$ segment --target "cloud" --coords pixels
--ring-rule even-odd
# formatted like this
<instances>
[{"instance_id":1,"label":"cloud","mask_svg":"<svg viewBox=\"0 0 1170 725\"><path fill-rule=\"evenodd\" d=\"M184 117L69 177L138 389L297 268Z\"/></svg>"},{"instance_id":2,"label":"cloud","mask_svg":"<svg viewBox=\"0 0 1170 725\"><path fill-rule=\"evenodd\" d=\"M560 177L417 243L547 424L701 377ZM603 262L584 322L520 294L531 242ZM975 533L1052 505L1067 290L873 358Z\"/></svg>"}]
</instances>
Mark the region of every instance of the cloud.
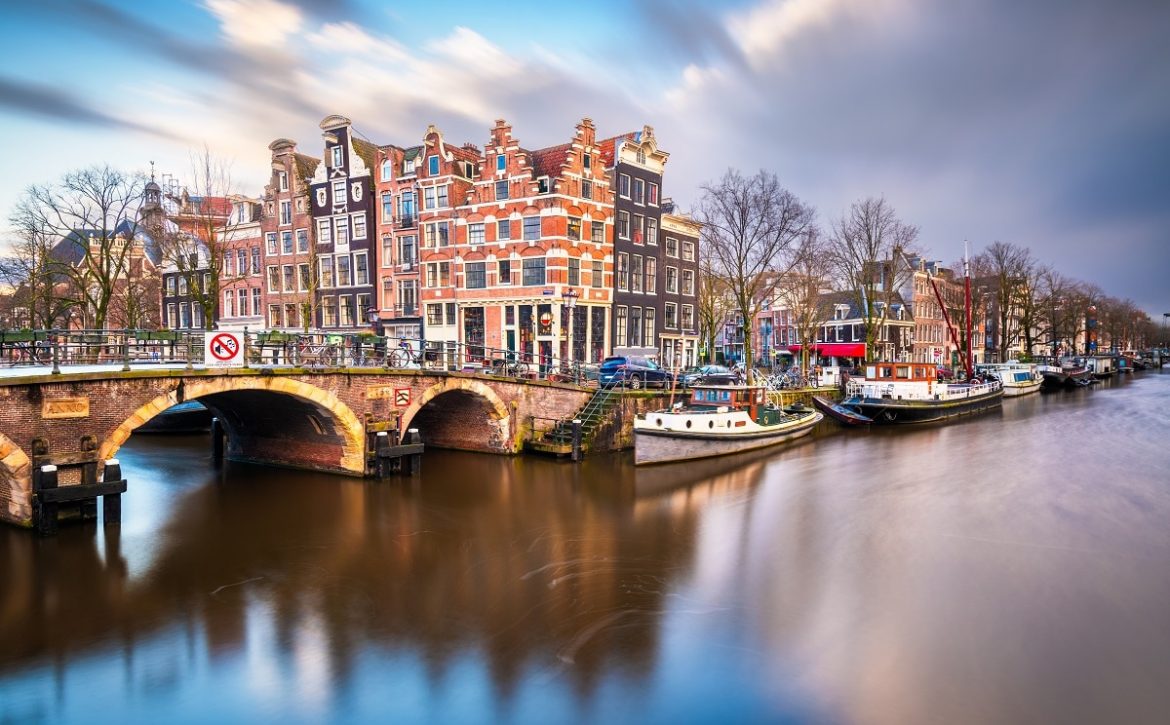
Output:
<instances>
[{"instance_id":1,"label":"cloud","mask_svg":"<svg viewBox=\"0 0 1170 725\"><path fill-rule=\"evenodd\" d=\"M50 87L26 82L8 77L0 76L0 105L18 113L38 116L72 124L103 127L145 133L168 140L178 139L170 131L116 117L93 108L81 100Z\"/></svg>"}]
</instances>

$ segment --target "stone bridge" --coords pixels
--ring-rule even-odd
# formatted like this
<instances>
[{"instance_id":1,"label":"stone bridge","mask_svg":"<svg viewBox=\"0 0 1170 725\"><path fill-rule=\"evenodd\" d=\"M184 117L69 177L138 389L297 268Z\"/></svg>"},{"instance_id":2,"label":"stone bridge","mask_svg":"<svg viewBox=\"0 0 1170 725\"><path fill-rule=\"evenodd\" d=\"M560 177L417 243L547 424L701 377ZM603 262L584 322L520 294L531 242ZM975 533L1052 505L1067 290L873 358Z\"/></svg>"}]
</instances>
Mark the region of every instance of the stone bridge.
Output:
<instances>
[{"instance_id":1,"label":"stone bridge","mask_svg":"<svg viewBox=\"0 0 1170 725\"><path fill-rule=\"evenodd\" d=\"M172 405L197 399L219 417L227 435L226 456L233 460L281 465L360 476L366 474L366 455L374 430L417 428L428 446L507 454L520 453L531 418L569 418L587 402L592 391L571 385L467 374L412 370L344 369L317 372L304 369L167 369L85 372L0 378L0 520L29 527L33 520L33 469L43 463L96 459L99 463L113 457L134 430ZM79 483L85 473L76 469L61 469L61 486Z\"/></svg>"}]
</instances>

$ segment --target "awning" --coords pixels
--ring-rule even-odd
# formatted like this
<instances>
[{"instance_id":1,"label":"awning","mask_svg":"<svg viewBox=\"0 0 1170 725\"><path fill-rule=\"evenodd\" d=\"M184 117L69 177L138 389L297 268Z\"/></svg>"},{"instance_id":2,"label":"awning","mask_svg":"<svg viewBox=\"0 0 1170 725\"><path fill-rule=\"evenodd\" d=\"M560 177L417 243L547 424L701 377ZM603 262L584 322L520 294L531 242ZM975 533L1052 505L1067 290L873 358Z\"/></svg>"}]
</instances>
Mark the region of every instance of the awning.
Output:
<instances>
[{"instance_id":1,"label":"awning","mask_svg":"<svg viewBox=\"0 0 1170 725\"><path fill-rule=\"evenodd\" d=\"M824 356L835 357L840 357L863 358L866 356L866 343L817 343L815 346L815 351ZM799 352L803 346L798 344L788 346L794 352Z\"/></svg>"}]
</instances>

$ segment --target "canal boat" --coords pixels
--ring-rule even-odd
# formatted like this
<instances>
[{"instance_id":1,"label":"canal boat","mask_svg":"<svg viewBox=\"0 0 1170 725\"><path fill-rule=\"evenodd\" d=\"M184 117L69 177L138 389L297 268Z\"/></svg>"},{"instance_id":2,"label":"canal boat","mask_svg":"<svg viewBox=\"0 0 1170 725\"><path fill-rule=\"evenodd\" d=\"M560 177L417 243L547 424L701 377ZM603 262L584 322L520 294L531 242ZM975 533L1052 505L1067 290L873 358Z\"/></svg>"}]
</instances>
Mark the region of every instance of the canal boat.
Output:
<instances>
[{"instance_id":1,"label":"canal boat","mask_svg":"<svg viewBox=\"0 0 1170 725\"><path fill-rule=\"evenodd\" d=\"M1066 389L1090 384L1093 380L1092 374L1080 359L1066 358L1054 363L1038 364L1037 369L1042 375L1042 388L1047 390L1056 389Z\"/></svg>"},{"instance_id":2,"label":"canal boat","mask_svg":"<svg viewBox=\"0 0 1170 725\"><path fill-rule=\"evenodd\" d=\"M865 364L865 378L850 380L847 389L847 397L841 405L872 419L875 424L904 424L936 422L962 415L980 412L998 407L1002 404L1003 388L998 380L980 382L978 378L965 382L942 382L938 380L936 367L933 363L879 362Z\"/></svg>"},{"instance_id":3,"label":"canal boat","mask_svg":"<svg viewBox=\"0 0 1170 725\"><path fill-rule=\"evenodd\" d=\"M1101 379L1105 379L1113 376L1116 372L1115 362L1113 356L1109 355L1095 355L1089 356L1085 359L1085 364L1090 373L1094 378Z\"/></svg>"},{"instance_id":4,"label":"canal boat","mask_svg":"<svg viewBox=\"0 0 1170 725\"><path fill-rule=\"evenodd\" d=\"M738 453L776 445L807 435L823 418L822 413L810 408L799 411L785 411L769 401L764 386L695 386L686 402L681 402L666 410L648 413L634 420L635 464L639 465L679 461Z\"/></svg>"},{"instance_id":5,"label":"canal boat","mask_svg":"<svg viewBox=\"0 0 1170 725\"><path fill-rule=\"evenodd\" d=\"M1032 363L1012 362L985 364L976 367L978 372L995 377L1002 383L1004 397L1015 397L1037 392L1043 383L1043 376Z\"/></svg>"},{"instance_id":6,"label":"canal boat","mask_svg":"<svg viewBox=\"0 0 1170 725\"><path fill-rule=\"evenodd\" d=\"M822 396L814 395L812 398L814 405L826 415L846 426L863 426L872 423L872 419L860 414L854 410Z\"/></svg>"}]
</instances>

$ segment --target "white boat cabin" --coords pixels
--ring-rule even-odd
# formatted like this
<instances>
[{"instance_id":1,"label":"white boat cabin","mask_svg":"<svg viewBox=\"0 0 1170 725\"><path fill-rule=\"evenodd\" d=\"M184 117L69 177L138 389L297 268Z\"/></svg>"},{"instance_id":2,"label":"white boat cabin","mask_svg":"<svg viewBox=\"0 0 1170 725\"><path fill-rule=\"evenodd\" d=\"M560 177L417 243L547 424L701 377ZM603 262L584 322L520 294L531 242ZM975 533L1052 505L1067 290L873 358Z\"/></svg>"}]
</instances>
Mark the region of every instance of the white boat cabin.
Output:
<instances>
[{"instance_id":1,"label":"white boat cabin","mask_svg":"<svg viewBox=\"0 0 1170 725\"><path fill-rule=\"evenodd\" d=\"M848 395L871 399L916 400L944 400L949 398L966 397L984 390L990 384L974 385L966 383L939 383L937 366L932 363L899 362L895 363L874 362L865 364L865 378L861 380L855 378L849 382ZM1000 387L997 381L993 387Z\"/></svg>"}]
</instances>

